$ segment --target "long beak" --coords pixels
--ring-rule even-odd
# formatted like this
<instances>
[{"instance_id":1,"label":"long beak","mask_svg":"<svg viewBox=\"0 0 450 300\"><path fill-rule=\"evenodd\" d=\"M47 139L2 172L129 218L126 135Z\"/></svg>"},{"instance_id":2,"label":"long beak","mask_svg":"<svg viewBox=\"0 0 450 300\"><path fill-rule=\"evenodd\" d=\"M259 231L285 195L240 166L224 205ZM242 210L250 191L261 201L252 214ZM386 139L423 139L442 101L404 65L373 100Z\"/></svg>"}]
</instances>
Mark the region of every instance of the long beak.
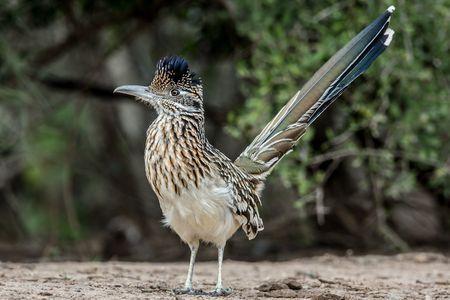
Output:
<instances>
[{"instance_id":1,"label":"long beak","mask_svg":"<svg viewBox=\"0 0 450 300\"><path fill-rule=\"evenodd\" d=\"M118 87L112 92L115 93L119 93L134 96L146 102L148 102L154 99L156 95L152 93L147 86L131 85L125 85L123 86Z\"/></svg>"}]
</instances>

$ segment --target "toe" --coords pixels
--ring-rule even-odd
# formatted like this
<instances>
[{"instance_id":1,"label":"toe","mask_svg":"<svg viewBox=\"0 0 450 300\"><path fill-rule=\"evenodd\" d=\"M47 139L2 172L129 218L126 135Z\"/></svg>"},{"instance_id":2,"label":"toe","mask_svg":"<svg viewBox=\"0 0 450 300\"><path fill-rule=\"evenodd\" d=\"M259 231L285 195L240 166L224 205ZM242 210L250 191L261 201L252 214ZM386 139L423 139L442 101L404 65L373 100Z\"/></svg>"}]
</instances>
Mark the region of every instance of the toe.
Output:
<instances>
[{"instance_id":1,"label":"toe","mask_svg":"<svg viewBox=\"0 0 450 300\"><path fill-rule=\"evenodd\" d=\"M183 288L177 288L173 289L173 292L176 294L186 294L188 290L189 289Z\"/></svg>"},{"instance_id":2,"label":"toe","mask_svg":"<svg viewBox=\"0 0 450 300\"><path fill-rule=\"evenodd\" d=\"M231 294L232 290L233 289L227 288L217 288L209 294L212 296L227 296Z\"/></svg>"},{"instance_id":3,"label":"toe","mask_svg":"<svg viewBox=\"0 0 450 300\"><path fill-rule=\"evenodd\" d=\"M203 295L205 294L202 289L184 288L175 288L177 289L173 289L173 292L178 295L184 294L193 295Z\"/></svg>"}]
</instances>

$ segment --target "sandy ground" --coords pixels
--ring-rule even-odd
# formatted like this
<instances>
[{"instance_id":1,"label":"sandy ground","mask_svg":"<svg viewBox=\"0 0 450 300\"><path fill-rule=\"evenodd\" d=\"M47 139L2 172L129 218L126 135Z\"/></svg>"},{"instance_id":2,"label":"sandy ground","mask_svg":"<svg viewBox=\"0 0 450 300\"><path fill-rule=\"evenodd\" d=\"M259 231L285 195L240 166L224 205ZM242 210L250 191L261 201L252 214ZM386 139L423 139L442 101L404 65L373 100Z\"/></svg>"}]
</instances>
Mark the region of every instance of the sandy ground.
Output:
<instances>
[{"instance_id":1,"label":"sandy ground","mask_svg":"<svg viewBox=\"0 0 450 300\"><path fill-rule=\"evenodd\" d=\"M362 256L340 257L328 255L282 262L260 262L252 263L233 261L226 261L224 265L224 280L226 285L233 288L233 292L226 299L284 298L315 299L450 299L450 258L438 254L424 253L411 253L394 256ZM0 299L56 299L60 298L83 299L179 299L210 298L207 296L176 296L171 289L180 286L184 281L187 263L170 263L86 262L64 262L62 263L0 263ZM213 262L202 262L197 265L194 279L196 287L206 290L213 290L217 265Z\"/></svg>"}]
</instances>

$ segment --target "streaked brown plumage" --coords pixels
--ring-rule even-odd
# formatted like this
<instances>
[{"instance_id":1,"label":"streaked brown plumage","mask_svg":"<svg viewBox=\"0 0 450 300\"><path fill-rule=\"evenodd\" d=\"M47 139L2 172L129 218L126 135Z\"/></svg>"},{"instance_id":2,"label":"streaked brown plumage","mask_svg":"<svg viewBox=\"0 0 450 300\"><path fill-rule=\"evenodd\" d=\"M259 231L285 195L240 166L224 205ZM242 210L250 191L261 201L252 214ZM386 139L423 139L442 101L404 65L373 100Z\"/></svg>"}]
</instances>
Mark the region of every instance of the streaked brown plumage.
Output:
<instances>
[{"instance_id":1,"label":"streaked brown plumage","mask_svg":"<svg viewBox=\"0 0 450 300\"><path fill-rule=\"evenodd\" d=\"M165 221L191 248L191 258L188 275L184 288L177 292L192 293L192 277L195 257L200 241L214 243L219 248L219 271L215 295L226 294L230 291L222 288L221 273L223 250L227 241L240 226L251 240L264 228L257 206L261 205L260 194L267 176L284 155L291 151L293 147L311 124L344 90L353 80L366 70L376 57L381 54L391 41L394 32L387 26L394 8L390 7L386 12L368 26L325 64L286 105L234 162L211 145L206 138L204 128L203 87L200 79L191 72L185 60L176 56L162 58L157 66L154 78L149 86L123 86L116 89L117 92L136 96L139 101L151 106L158 112L158 116L148 129L145 151L145 169L148 180L158 197Z\"/></svg>"}]
</instances>

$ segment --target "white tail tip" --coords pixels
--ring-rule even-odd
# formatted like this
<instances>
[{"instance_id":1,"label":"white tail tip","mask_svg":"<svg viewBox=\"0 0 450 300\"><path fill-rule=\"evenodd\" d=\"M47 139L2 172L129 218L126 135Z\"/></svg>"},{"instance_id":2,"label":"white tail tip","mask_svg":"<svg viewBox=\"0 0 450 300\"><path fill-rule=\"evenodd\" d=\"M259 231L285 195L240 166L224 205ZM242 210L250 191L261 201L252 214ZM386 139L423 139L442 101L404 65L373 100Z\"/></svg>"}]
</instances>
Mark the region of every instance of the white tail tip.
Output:
<instances>
[{"instance_id":1,"label":"white tail tip","mask_svg":"<svg viewBox=\"0 0 450 300\"><path fill-rule=\"evenodd\" d=\"M387 28L384 34L385 35L387 35L387 37L385 41L384 40L384 45L388 47L391 42L393 38L393 36L395 32L391 28Z\"/></svg>"},{"instance_id":2,"label":"white tail tip","mask_svg":"<svg viewBox=\"0 0 450 300\"><path fill-rule=\"evenodd\" d=\"M395 6L392 5L388 7L387 10L388 12L393 13L395 10Z\"/></svg>"}]
</instances>

